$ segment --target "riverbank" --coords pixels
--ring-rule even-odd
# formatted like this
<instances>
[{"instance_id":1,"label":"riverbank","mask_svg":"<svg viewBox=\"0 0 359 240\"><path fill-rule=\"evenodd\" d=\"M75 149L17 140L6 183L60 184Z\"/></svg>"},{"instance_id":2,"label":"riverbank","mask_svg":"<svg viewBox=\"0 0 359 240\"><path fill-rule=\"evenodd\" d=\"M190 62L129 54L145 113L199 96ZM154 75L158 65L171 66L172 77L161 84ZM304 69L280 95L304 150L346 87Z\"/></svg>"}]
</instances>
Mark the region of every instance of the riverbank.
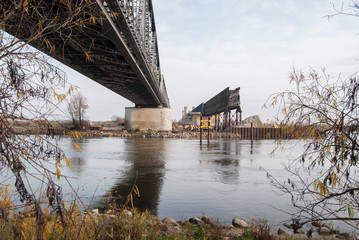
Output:
<instances>
[{"instance_id":1,"label":"riverbank","mask_svg":"<svg viewBox=\"0 0 359 240\"><path fill-rule=\"evenodd\" d=\"M253 220L247 223L244 219L238 218L234 218L231 225L220 225L206 216L200 217L194 217L187 220L177 221L171 218L165 218L161 220L147 211L141 212L135 209L130 210L126 209L115 209L109 210L105 213L100 213L97 209L80 212L76 206L72 206L69 210L62 212L61 217L58 213L48 214L46 210L40 229L32 212L21 212L15 215L8 211L2 211L0 219L0 236L4 239L35 239L41 230L41 239L151 239L155 240L160 239L216 239L231 240L238 239L242 240L259 239L267 240L282 239L290 240L299 239L324 239L328 240L341 239L356 239L350 234L336 232L326 227L322 226L316 229L311 236L307 236L304 232L291 233L281 228L276 231L268 225L267 221L261 220Z\"/></svg>"},{"instance_id":2,"label":"riverbank","mask_svg":"<svg viewBox=\"0 0 359 240\"><path fill-rule=\"evenodd\" d=\"M120 130L122 131L114 130L107 130L103 131L95 130L86 130L82 132L84 137L88 138L105 137L110 137L133 138L154 138L187 139L200 139L200 133L195 131L168 132L148 131L145 132L141 131L132 131ZM233 134L228 132L212 132L210 136L212 140L213 139L232 139L241 138L237 134ZM207 139L207 133L203 135L203 140L206 141Z\"/></svg>"},{"instance_id":3,"label":"riverbank","mask_svg":"<svg viewBox=\"0 0 359 240\"><path fill-rule=\"evenodd\" d=\"M186 220L181 220L177 221L171 218L165 218L161 220L155 216L147 213L141 213L137 211L132 212L128 210L123 210L119 216L125 216L130 223L132 218L132 220L136 219L136 215L140 215L144 214L149 216L147 222L148 226L157 227L159 231L157 237L161 236L161 239L222 239L226 240L233 239L241 239L245 240L254 239L261 239L265 240L278 239L324 239L328 240L337 239L355 239L355 237L348 234L335 231L328 225L317 223L314 224L313 231L309 234L300 229L295 230L294 234L282 228L277 229L277 231L269 225L266 220L253 220L247 223L243 218L233 218L231 225L221 225L205 216L199 217L193 217ZM110 209L109 213L103 214L99 214L97 209L90 211L90 213L96 218L103 219L109 218L116 219L116 217Z\"/></svg>"},{"instance_id":4,"label":"riverbank","mask_svg":"<svg viewBox=\"0 0 359 240\"><path fill-rule=\"evenodd\" d=\"M149 130L147 131L128 131L123 128L123 126L115 122L108 121L106 122L93 122L90 127L81 131L83 137L88 138L113 137L128 138L150 138L193 139L200 139L200 132L197 130L189 130L178 124L174 124L171 132ZM16 134L44 134L65 135L74 130L74 128L71 122L51 122L51 128L46 125L42 126L37 124L26 122L17 122L13 124L13 129ZM239 138L239 135L227 132L210 132L211 139L234 139ZM207 132L204 132L203 139L207 140Z\"/></svg>"},{"instance_id":5,"label":"riverbank","mask_svg":"<svg viewBox=\"0 0 359 240\"><path fill-rule=\"evenodd\" d=\"M92 125L101 129L83 130L84 137L110 137L133 138L158 138L181 139L200 139L200 133L198 129L191 130L186 128L182 125L174 123L173 128L171 132L150 130L146 131L138 131L134 130L130 131L123 129L123 126L119 126L119 125L112 122L97 122ZM236 139L241 137L237 134L226 132L216 132L210 131L210 139ZM203 136L203 140L206 141L208 132L204 131Z\"/></svg>"}]
</instances>

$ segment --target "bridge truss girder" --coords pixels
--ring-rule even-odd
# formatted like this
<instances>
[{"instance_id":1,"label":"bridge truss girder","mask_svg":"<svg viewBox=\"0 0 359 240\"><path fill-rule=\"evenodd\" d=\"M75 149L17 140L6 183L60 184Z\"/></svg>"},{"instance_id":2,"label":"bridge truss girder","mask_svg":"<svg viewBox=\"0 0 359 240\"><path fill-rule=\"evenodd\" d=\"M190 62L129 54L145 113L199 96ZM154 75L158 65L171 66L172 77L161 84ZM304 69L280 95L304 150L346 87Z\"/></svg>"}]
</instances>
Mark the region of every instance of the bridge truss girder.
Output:
<instances>
[{"instance_id":1,"label":"bridge truss girder","mask_svg":"<svg viewBox=\"0 0 359 240\"><path fill-rule=\"evenodd\" d=\"M228 87L216 95L205 103L204 104L203 111L202 115L207 116L214 116L215 123L214 130L228 129L233 124L237 125L242 119L242 112L240 104L240 98L239 87L231 91ZM234 116L232 116L232 110L235 110Z\"/></svg>"},{"instance_id":2,"label":"bridge truss girder","mask_svg":"<svg viewBox=\"0 0 359 240\"><path fill-rule=\"evenodd\" d=\"M169 107L169 101L163 77L160 70L160 66L156 32L153 9L151 0L97 0L90 5L91 13L104 20L87 26L83 29L64 29L58 31L51 29L46 33L48 41L57 49L56 53L47 48L43 41L30 42L31 45L97 82L142 107ZM11 34L27 42L29 36L23 32L19 32L17 27L4 29ZM11 19L15 27L17 19ZM48 6L52 5L53 1L48 1ZM35 19L33 24L38 24Z\"/></svg>"}]
</instances>

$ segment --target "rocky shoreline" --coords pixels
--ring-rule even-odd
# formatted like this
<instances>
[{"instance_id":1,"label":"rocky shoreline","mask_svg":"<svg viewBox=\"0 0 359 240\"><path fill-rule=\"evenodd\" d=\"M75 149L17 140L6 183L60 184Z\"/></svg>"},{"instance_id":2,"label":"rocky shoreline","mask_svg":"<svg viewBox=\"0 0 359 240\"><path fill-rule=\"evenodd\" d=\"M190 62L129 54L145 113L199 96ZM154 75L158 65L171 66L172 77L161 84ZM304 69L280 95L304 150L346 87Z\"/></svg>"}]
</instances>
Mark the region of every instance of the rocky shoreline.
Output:
<instances>
[{"instance_id":1,"label":"rocky shoreline","mask_svg":"<svg viewBox=\"0 0 359 240\"><path fill-rule=\"evenodd\" d=\"M268 224L258 221L253 221L248 223L245 219L237 217L232 219L232 224L228 225L221 225L205 216L199 217L193 217L186 220L180 220L178 221L172 218L167 217L160 220L157 216L152 215L149 221L148 225L160 227L160 235L169 237L175 235L188 235L188 232L193 226L198 227L204 227L210 232L216 232L220 238L225 240L236 239L240 239L247 234L260 235L266 239L292 239L324 239L328 240L341 239L357 239L354 237L347 233L341 233L332 229L329 225L318 223L313 223L313 230L309 234L300 229L293 230L293 227L289 225L284 224L288 229L292 229L292 233L283 228L278 228L276 232L272 232ZM115 219L119 216L127 218L134 218L135 213L128 210L122 210L122 212L116 215L111 209L105 213L99 213L98 209L94 209L86 212L83 214L88 214L97 219Z\"/></svg>"}]
</instances>

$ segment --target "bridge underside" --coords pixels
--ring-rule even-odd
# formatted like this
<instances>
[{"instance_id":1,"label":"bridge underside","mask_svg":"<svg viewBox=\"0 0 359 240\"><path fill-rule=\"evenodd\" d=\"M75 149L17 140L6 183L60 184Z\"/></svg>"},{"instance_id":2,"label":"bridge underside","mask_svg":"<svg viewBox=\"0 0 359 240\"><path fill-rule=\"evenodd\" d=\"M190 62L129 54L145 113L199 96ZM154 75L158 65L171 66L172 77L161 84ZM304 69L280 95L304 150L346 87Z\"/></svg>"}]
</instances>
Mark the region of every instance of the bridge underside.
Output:
<instances>
[{"instance_id":1,"label":"bridge underside","mask_svg":"<svg viewBox=\"0 0 359 240\"><path fill-rule=\"evenodd\" d=\"M151 19L144 20L148 29L144 31L143 39L148 39L140 43L134 32L129 21L130 17L126 9L129 2L106 0L106 11L104 14L104 6L95 2L91 4L91 13L98 19L85 27L77 27L66 29L47 29L41 34L46 35L46 42L42 39L30 42L31 33L20 27L21 19L12 18L6 28L7 32L27 42L31 45L93 80L115 92L141 107L159 107L157 106L169 107L169 102L165 86L163 77L160 73L154 22L151 24ZM147 1L147 12L152 13L152 5L151 1ZM38 24L38 20L34 19L33 25ZM151 48L144 50L140 45ZM61 16L61 12L57 11L56 16ZM118 13L114 18L114 14L110 15L110 13ZM50 0L48 5L53 8ZM80 19L74 19L77 23ZM153 36L146 36L151 33Z\"/></svg>"},{"instance_id":2,"label":"bridge underside","mask_svg":"<svg viewBox=\"0 0 359 240\"><path fill-rule=\"evenodd\" d=\"M93 41L82 42L85 44L91 46L91 55L88 60L81 51L80 49L76 49L76 46L71 44L67 45L63 54L59 55L55 55L55 58L65 64L93 80L104 86L134 103L138 106L145 107L156 107L162 105L147 91L146 87L137 76L136 72L131 67L126 61L124 57L117 48L115 43L108 39L101 36L97 36L93 35ZM110 29L106 32L111 33Z\"/></svg>"}]
</instances>

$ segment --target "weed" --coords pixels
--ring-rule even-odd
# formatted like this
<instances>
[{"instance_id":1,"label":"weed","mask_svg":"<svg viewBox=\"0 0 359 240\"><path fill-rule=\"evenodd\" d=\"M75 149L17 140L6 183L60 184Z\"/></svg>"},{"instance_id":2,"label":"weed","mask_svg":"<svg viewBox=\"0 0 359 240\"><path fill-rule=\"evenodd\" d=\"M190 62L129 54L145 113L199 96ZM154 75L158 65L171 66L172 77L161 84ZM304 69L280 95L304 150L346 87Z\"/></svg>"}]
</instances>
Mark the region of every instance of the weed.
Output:
<instances>
[{"instance_id":1,"label":"weed","mask_svg":"<svg viewBox=\"0 0 359 240\"><path fill-rule=\"evenodd\" d=\"M201 224L199 225L194 225L192 226L193 234L193 239L200 240L204 239L208 239L210 237L209 226L205 224Z\"/></svg>"},{"instance_id":2,"label":"weed","mask_svg":"<svg viewBox=\"0 0 359 240\"><path fill-rule=\"evenodd\" d=\"M271 228L269 225L267 220L265 219L260 219L258 220L252 220L252 222L250 224L249 229L239 238L242 240L268 240L275 239L274 235L271 232Z\"/></svg>"},{"instance_id":3,"label":"weed","mask_svg":"<svg viewBox=\"0 0 359 240\"><path fill-rule=\"evenodd\" d=\"M252 232L249 230L248 230L238 239L243 240L254 240L256 239Z\"/></svg>"}]
</instances>

